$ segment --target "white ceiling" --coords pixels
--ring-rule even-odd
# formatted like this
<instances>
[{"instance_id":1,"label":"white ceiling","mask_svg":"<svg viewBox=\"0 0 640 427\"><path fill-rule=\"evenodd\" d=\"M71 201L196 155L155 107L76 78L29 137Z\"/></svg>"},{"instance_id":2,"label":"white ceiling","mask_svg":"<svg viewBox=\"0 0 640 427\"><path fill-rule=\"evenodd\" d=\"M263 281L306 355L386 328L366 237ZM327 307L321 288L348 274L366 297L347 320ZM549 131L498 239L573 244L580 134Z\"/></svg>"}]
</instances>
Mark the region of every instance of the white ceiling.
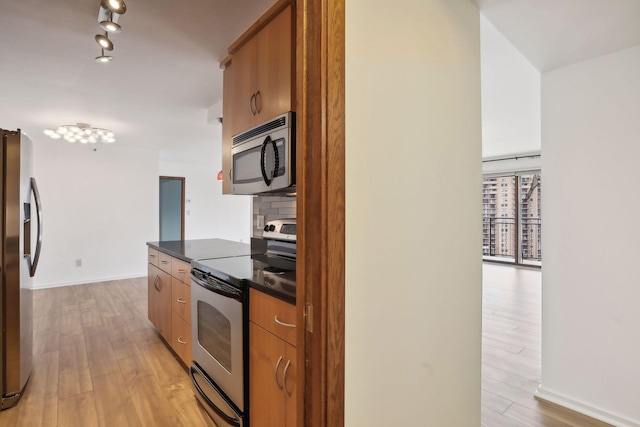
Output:
<instances>
[{"instance_id":1,"label":"white ceiling","mask_svg":"<svg viewBox=\"0 0 640 427\"><path fill-rule=\"evenodd\" d=\"M640 44L640 0L472 0L478 5L482 13L528 60L538 71L542 72Z\"/></svg>"},{"instance_id":2,"label":"white ceiling","mask_svg":"<svg viewBox=\"0 0 640 427\"><path fill-rule=\"evenodd\" d=\"M115 60L106 64L95 63L94 58L101 53L93 37L102 31L97 22L100 0L0 0L0 127L7 129L23 128L33 139L49 140L41 133L44 129L79 122L109 128L116 133L117 144L154 147L170 147L207 142L219 128L207 122L207 109L222 98L222 76L218 61L226 56L226 49L236 38L273 4L276 0L126 0L128 11L119 19L124 31L111 37L116 49L111 53ZM64 143L60 140L51 143Z\"/></svg>"},{"instance_id":3,"label":"white ceiling","mask_svg":"<svg viewBox=\"0 0 640 427\"><path fill-rule=\"evenodd\" d=\"M44 129L77 122L113 129L121 145L157 147L173 147L205 143L220 131L215 124L207 124L207 109L221 100L222 75L217 63L225 56L227 47L276 0L128 0L128 12L120 18L123 32L112 36L115 47L112 63L98 64L93 59L100 54L93 36L101 31L97 23L99 0L0 0L0 127L8 129L22 128L34 139L48 139L41 133ZM473 0L482 12L538 70L543 71L640 43L640 0Z\"/></svg>"}]
</instances>

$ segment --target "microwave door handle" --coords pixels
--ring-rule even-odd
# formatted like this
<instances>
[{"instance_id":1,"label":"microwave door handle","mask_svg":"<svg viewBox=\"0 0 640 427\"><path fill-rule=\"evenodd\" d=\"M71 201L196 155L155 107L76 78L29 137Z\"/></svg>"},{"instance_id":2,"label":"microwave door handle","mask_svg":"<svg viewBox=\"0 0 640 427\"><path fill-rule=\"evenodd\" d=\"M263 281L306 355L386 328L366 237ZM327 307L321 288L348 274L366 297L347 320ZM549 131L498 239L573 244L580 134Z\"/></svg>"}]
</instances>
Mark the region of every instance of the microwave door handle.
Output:
<instances>
[{"instance_id":1,"label":"microwave door handle","mask_svg":"<svg viewBox=\"0 0 640 427\"><path fill-rule=\"evenodd\" d=\"M279 155L277 147L276 141L272 140L270 141L273 147L274 153L275 162L274 163L274 169L272 175L272 179L274 179L277 175L279 168Z\"/></svg>"},{"instance_id":2,"label":"microwave door handle","mask_svg":"<svg viewBox=\"0 0 640 427\"><path fill-rule=\"evenodd\" d=\"M266 166L266 159L265 155L266 149L267 144L272 141L270 136L267 136L264 141L261 148L260 166L263 179L266 185L269 186L271 185L272 179L271 179L267 177Z\"/></svg>"}]
</instances>

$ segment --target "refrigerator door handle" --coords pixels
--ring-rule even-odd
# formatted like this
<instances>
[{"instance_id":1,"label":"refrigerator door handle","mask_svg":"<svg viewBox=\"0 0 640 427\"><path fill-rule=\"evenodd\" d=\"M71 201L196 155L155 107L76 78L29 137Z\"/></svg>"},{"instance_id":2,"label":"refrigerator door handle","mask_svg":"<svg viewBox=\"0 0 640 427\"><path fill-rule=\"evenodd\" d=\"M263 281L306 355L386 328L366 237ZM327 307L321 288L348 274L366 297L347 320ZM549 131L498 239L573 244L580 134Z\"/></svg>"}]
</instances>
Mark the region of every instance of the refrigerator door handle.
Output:
<instances>
[{"instance_id":1,"label":"refrigerator door handle","mask_svg":"<svg viewBox=\"0 0 640 427\"><path fill-rule=\"evenodd\" d=\"M35 178L32 177L30 180L31 184L31 188L34 196L36 206L37 226L37 239L35 251L32 262L30 266L30 275L32 278L35 274L39 260L40 252L41 252L42 240L43 225L42 220L42 208L41 201L37 185Z\"/></svg>"}]
</instances>

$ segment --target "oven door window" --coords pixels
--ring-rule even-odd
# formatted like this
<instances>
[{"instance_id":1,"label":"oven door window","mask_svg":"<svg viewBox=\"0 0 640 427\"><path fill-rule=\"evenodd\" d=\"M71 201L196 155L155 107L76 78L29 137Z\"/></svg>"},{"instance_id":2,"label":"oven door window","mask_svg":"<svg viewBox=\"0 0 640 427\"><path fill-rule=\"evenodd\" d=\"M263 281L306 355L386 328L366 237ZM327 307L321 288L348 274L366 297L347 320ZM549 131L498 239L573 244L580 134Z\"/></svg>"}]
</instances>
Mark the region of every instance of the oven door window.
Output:
<instances>
[{"instance_id":1,"label":"oven door window","mask_svg":"<svg viewBox=\"0 0 640 427\"><path fill-rule=\"evenodd\" d=\"M198 342L216 361L231 374L233 368L232 361L231 322L225 317L223 313L204 301L197 301Z\"/></svg>"}]
</instances>

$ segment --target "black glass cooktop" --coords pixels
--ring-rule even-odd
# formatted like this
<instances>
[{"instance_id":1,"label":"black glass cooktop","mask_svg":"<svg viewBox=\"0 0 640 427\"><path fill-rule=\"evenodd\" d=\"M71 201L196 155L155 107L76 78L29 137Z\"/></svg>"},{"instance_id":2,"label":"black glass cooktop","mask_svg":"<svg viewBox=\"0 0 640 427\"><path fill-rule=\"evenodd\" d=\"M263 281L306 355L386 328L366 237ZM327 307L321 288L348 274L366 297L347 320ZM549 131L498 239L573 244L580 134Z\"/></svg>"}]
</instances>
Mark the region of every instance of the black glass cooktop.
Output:
<instances>
[{"instance_id":1,"label":"black glass cooktop","mask_svg":"<svg viewBox=\"0 0 640 427\"><path fill-rule=\"evenodd\" d=\"M296 284L295 261L274 256L260 255L198 260L192 262L192 267L210 274L219 279L238 287L250 286L290 302L295 302L296 294Z\"/></svg>"}]
</instances>

